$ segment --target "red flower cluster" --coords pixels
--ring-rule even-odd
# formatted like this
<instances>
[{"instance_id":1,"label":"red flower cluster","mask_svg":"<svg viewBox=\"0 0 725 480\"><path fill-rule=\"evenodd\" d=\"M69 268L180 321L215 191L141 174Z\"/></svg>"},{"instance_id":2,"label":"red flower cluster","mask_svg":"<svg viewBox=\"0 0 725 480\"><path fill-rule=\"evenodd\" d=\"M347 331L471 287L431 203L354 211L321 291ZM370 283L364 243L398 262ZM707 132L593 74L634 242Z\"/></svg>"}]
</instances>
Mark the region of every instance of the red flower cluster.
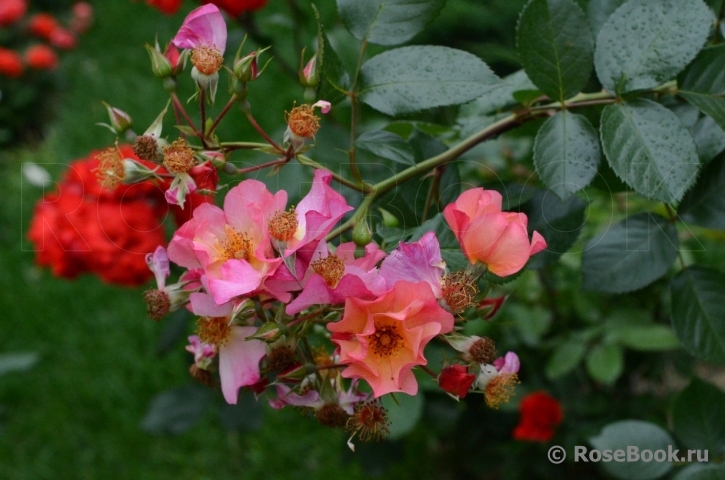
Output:
<instances>
[{"instance_id":1,"label":"red flower cluster","mask_svg":"<svg viewBox=\"0 0 725 480\"><path fill-rule=\"evenodd\" d=\"M522 400L519 407L520 413L520 420L513 432L513 438L517 440L539 442L548 442L553 437L555 429L563 420L563 414L561 406L558 400L542 390L526 395Z\"/></svg>"},{"instance_id":2,"label":"red flower cluster","mask_svg":"<svg viewBox=\"0 0 725 480\"><path fill-rule=\"evenodd\" d=\"M268 0L201 0L200 3L205 4L213 4L231 16L236 17L247 11L255 11L265 6ZM152 6L164 13L170 15L176 13L181 6L183 0L146 0L147 4Z\"/></svg>"},{"instance_id":3,"label":"red flower cluster","mask_svg":"<svg viewBox=\"0 0 725 480\"><path fill-rule=\"evenodd\" d=\"M54 70L58 64L58 57L53 47L63 50L71 49L76 46L78 35L88 29L92 21L93 11L91 5L85 2L78 2L72 6L72 17L66 28L60 24L55 17L47 13L38 13L31 16L27 21L25 27L30 34L48 43L32 45L26 49L22 56L18 51L0 47L0 76L5 76L9 78L17 78L22 75L26 67L36 70ZM25 16L28 9L28 0L1 0L0 5L0 27L16 24Z\"/></svg>"},{"instance_id":4,"label":"red flower cluster","mask_svg":"<svg viewBox=\"0 0 725 480\"><path fill-rule=\"evenodd\" d=\"M87 272L95 273L108 283L131 286L142 284L152 276L144 256L165 243L163 222L170 210L163 193L168 186L147 181L130 185L121 185L112 190L104 189L98 182L96 170L99 164L98 152L91 152L89 157L71 163L57 189L45 195L36 205L28 236L35 246L37 263L42 266L49 266L54 274L61 277L72 278ZM186 221L194 207L212 198L193 194L186 212L171 206L172 213L180 223ZM122 157L136 159L130 146L120 146ZM152 168L152 164L140 161Z\"/></svg>"}]
</instances>

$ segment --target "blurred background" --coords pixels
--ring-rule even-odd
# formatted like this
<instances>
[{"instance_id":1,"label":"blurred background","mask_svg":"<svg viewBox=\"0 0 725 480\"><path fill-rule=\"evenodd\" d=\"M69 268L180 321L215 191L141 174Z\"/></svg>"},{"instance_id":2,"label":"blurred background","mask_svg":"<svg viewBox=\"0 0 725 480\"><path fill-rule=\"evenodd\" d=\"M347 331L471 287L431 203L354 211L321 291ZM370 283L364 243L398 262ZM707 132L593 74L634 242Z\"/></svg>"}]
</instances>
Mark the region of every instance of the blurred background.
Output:
<instances>
[{"instance_id":1,"label":"blurred background","mask_svg":"<svg viewBox=\"0 0 725 480\"><path fill-rule=\"evenodd\" d=\"M92 0L93 20L71 48L57 48L58 67L26 70L20 75L0 75L0 313L0 479L209 479L232 478L326 479L387 478L562 478L563 471L545 461L548 444L514 441L512 432L519 421L518 399L498 412L485 408L479 395L457 404L441 392L426 392L425 403L416 403L413 423L384 443L361 445L354 455L347 449L345 432L327 429L295 410L274 411L247 393L236 407L226 406L218 393L192 383L187 371L192 359L182 346L192 327L182 315L156 323L147 318L141 294L152 282L136 288L109 285L89 273L68 281L34 264L36 246L26 238L37 200L56 187L69 162L113 145L116 136L96 123L109 121L102 100L132 115L136 132L144 131L168 101L160 81L152 75L144 43L168 43L195 2L186 0L176 14L167 15L139 0ZM563 404L564 420L554 439L566 445L574 444L612 420L634 416L665 424L672 392L686 384L675 372L690 372L695 364L678 350L654 357L633 346L616 372L604 372L607 382L593 380L581 362L584 352L575 345L542 368L561 332L609 320L621 326L651 306L650 300L619 299L620 311L610 303L579 293L578 264L574 261L542 275L528 271L507 287L513 299L499 315L494 330L502 345L519 349L523 364L521 393L545 388ZM317 28L307 1L271 0L262 9L229 22L228 60L247 32L250 38L245 51L273 42L275 58L263 76L250 86L250 102L260 124L275 138L281 138L285 128L283 112L304 101L303 89L295 80L299 45L312 49ZM501 77L520 69L515 47L515 24L525 0L449 0L438 19L411 43L446 45L476 53ZM531 127L477 153L514 162L511 175L525 178L531 171ZM338 21L333 1L318 2L323 23L344 64L355 63L357 46ZM29 45L26 18L17 24L0 26L0 46L21 51ZM257 141L256 135L236 109L221 126L221 137ZM69 25L73 1L30 0L29 13L48 12ZM442 109L424 115L426 120L452 123L459 110ZM320 133L332 145L348 138L340 127L331 126ZM594 466L584 465L565 471L582 479L600 475ZM296 174L291 167L275 178L259 177L280 186ZM256 159L239 155L230 159L240 166ZM189 81L179 95L184 101L192 92ZM294 28L293 15L299 15L301 28ZM662 324L667 315L660 311L656 320ZM174 128L166 122L165 135ZM482 325L477 333L491 332Z\"/></svg>"}]
</instances>

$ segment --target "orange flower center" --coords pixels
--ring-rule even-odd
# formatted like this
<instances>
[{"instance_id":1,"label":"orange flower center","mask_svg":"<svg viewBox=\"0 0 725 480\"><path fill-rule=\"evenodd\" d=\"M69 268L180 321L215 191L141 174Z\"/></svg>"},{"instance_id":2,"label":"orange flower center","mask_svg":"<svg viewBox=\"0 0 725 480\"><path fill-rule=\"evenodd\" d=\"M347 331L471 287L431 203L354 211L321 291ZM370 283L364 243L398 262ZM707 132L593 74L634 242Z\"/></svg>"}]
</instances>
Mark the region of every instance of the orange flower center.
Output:
<instances>
[{"instance_id":1,"label":"orange flower center","mask_svg":"<svg viewBox=\"0 0 725 480\"><path fill-rule=\"evenodd\" d=\"M228 225L225 226L226 239L221 242L222 254L223 259L228 260L233 259L250 261L253 251L252 241L247 234L238 232Z\"/></svg>"},{"instance_id":2,"label":"orange flower center","mask_svg":"<svg viewBox=\"0 0 725 480\"><path fill-rule=\"evenodd\" d=\"M515 385L519 383L517 374L503 374L497 376L490 381L486 387L484 394L485 400L488 406L494 409L498 409L501 404L508 403L511 397L515 395Z\"/></svg>"},{"instance_id":3,"label":"orange flower center","mask_svg":"<svg viewBox=\"0 0 725 480\"><path fill-rule=\"evenodd\" d=\"M269 221L268 228L270 235L274 238L281 241L288 241L294 236L299 224L294 207L290 207L289 211L277 211Z\"/></svg>"},{"instance_id":4,"label":"orange flower center","mask_svg":"<svg viewBox=\"0 0 725 480\"><path fill-rule=\"evenodd\" d=\"M205 343L220 346L226 343L231 333L230 319L227 317L201 317L196 322L197 328L196 335Z\"/></svg>"},{"instance_id":5,"label":"orange flower center","mask_svg":"<svg viewBox=\"0 0 725 480\"><path fill-rule=\"evenodd\" d=\"M331 288L335 288L344 274L345 265L342 259L336 255L332 254L325 258L319 259L311 263L313 271L322 277L327 285Z\"/></svg>"},{"instance_id":6,"label":"orange flower center","mask_svg":"<svg viewBox=\"0 0 725 480\"><path fill-rule=\"evenodd\" d=\"M306 104L293 108L291 112L285 114L286 120L291 131L298 136L308 138L313 137L317 132L319 128L319 120L321 119L314 114L313 106Z\"/></svg>"},{"instance_id":7,"label":"orange flower center","mask_svg":"<svg viewBox=\"0 0 725 480\"><path fill-rule=\"evenodd\" d=\"M389 325L377 326L374 333L368 337L368 345L371 349L374 355L381 357L390 357L395 355L403 346L403 338L400 334L396 325Z\"/></svg>"},{"instance_id":8,"label":"orange flower center","mask_svg":"<svg viewBox=\"0 0 725 480\"><path fill-rule=\"evenodd\" d=\"M224 60L224 59L220 51L214 47L203 45L201 45L194 48L191 55L191 62L199 72L205 75L211 75L219 71Z\"/></svg>"},{"instance_id":9,"label":"orange flower center","mask_svg":"<svg viewBox=\"0 0 725 480\"><path fill-rule=\"evenodd\" d=\"M117 148L109 148L96 156L100 163L94 170L99 183L104 189L112 190L118 187L125 178L124 161L120 152Z\"/></svg>"},{"instance_id":10,"label":"orange flower center","mask_svg":"<svg viewBox=\"0 0 725 480\"><path fill-rule=\"evenodd\" d=\"M195 163L192 150L184 139L178 139L169 146L164 147L164 157L163 164L171 173L186 173L193 167Z\"/></svg>"}]
</instances>

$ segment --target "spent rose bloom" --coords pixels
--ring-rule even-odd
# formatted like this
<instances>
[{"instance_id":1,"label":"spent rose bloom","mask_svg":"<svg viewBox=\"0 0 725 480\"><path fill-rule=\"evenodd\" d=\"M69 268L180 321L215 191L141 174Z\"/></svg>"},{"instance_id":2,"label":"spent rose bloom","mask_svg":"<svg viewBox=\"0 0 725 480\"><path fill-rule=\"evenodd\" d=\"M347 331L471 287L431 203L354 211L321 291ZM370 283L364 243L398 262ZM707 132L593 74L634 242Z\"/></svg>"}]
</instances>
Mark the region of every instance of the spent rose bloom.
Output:
<instances>
[{"instance_id":1,"label":"spent rose bloom","mask_svg":"<svg viewBox=\"0 0 725 480\"><path fill-rule=\"evenodd\" d=\"M436 335L451 332L454 322L453 316L438 305L437 299L426 282L413 283L399 280L392 289L374 300L362 300L352 297L347 299L343 318L338 322L330 323L326 326L333 334L331 339L340 349L340 363L349 365L342 373L343 377L364 379L370 384L376 397L392 392L403 392L414 396L419 388L412 369L416 365L425 365L427 362L423 355L424 346Z\"/></svg>"},{"instance_id":2,"label":"spent rose bloom","mask_svg":"<svg viewBox=\"0 0 725 480\"><path fill-rule=\"evenodd\" d=\"M249 338L257 332L257 327L232 324L231 317L234 306L231 301L222 305L217 305L210 295L202 293L192 293L190 297L192 313L202 316L197 323L197 335L203 343L212 345L216 348L219 358L219 371L222 393L228 404L236 404L239 388L257 383L261 377L259 363L266 354L266 345L261 341Z\"/></svg>"},{"instance_id":3,"label":"spent rose bloom","mask_svg":"<svg viewBox=\"0 0 725 480\"><path fill-rule=\"evenodd\" d=\"M479 262L485 263L490 271L499 276L506 276L518 272L526 263L530 256L546 248L546 241L538 232L534 232L530 241L527 231L527 216L522 213L501 211L502 201L501 194L495 191L476 188L463 192L455 202L445 207L444 216L457 238L465 255L472 264Z\"/></svg>"},{"instance_id":4,"label":"spent rose bloom","mask_svg":"<svg viewBox=\"0 0 725 480\"><path fill-rule=\"evenodd\" d=\"M238 296L248 294L258 289L265 277L272 274L283 260L275 258L267 227L269 218L277 211L284 211L288 195L283 190L273 195L261 181L245 180L230 190L224 200L224 209L208 204L202 204L194 210L193 217L174 234L168 249L169 259L178 265L188 268L203 268L209 283L209 291L217 303L221 305Z\"/></svg>"}]
</instances>

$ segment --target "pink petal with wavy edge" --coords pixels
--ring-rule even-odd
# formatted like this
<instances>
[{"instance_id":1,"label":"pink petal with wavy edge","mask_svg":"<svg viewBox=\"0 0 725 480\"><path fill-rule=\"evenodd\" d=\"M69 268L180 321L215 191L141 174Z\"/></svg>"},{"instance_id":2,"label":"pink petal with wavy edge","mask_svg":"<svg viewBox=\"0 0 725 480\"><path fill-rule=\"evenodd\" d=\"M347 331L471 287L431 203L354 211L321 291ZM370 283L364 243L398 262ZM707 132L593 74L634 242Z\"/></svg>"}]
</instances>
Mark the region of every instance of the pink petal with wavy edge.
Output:
<instances>
[{"instance_id":1,"label":"pink petal with wavy edge","mask_svg":"<svg viewBox=\"0 0 725 480\"><path fill-rule=\"evenodd\" d=\"M258 288L262 281L262 275L256 270L245 260L229 260L224 263L221 268L221 279L209 278L209 290L215 302L220 305L228 302L238 296L250 293Z\"/></svg>"},{"instance_id":2,"label":"pink petal with wavy edge","mask_svg":"<svg viewBox=\"0 0 725 480\"><path fill-rule=\"evenodd\" d=\"M179 48L188 49L192 49L199 45L212 46L218 49L223 54L226 48L227 30L224 19L218 8L212 4L207 4L192 11L185 19L175 37L173 38L172 43Z\"/></svg>"},{"instance_id":3,"label":"pink petal with wavy edge","mask_svg":"<svg viewBox=\"0 0 725 480\"><path fill-rule=\"evenodd\" d=\"M192 313L199 316L212 317L222 317L231 315L233 308L233 302L230 302L220 305L216 303L211 295L199 292L190 293L190 304Z\"/></svg>"},{"instance_id":4,"label":"pink petal with wavy edge","mask_svg":"<svg viewBox=\"0 0 725 480\"><path fill-rule=\"evenodd\" d=\"M434 294L438 299L442 294L441 285L441 279L444 273L444 263L441 256L439 243L434 232L428 232L417 242L409 243L401 242L382 263L379 274L385 279L388 290L392 288L400 280L405 280L414 283L425 280L431 287Z\"/></svg>"},{"instance_id":5,"label":"pink petal with wavy edge","mask_svg":"<svg viewBox=\"0 0 725 480\"><path fill-rule=\"evenodd\" d=\"M335 289L331 289L319 275L314 274L310 276L304 289L297 298L288 304L285 311L289 315L295 314L313 305L321 305L340 304L344 303L348 297L352 297L362 299L373 299L378 295L370 291L362 279L355 275L344 275Z\"/></svg>"},{"instance_id":6,"label":"pink petal with wavy edge","mask_svg":"<svg viewBox=\"0 0 725 480\"><path fill-rule=\"evenodd\" d=\"M219 371L222 391L225 399L229 404L236 404L240 387L252 385L260 379L259 361L266 355L266 348L264 343L258 340L245 340L257 331L257 327L245 327L233 326L228 342L219 348Z\"/></svg>"},{"instance_id":7,"label":"pink petal with wavy edge","mask_svg":"<svg viewBox=\"0 0 725 480\"><path fill-rule=\"evenodd\" d=\"M170 275L170 268L169 261L166 250L163 246L158 246L154 252L146 255L146 262L150 270L154 273L157 284L157 288L162 291L165 287L166 278Z\"/></svg>"},{"instance_id":8,"label":"pink petal with wavy edge","mask_svg":"<svg viewBox=\"0 0 725 480\"><path fill-rule=\"evenodd\" d=\"M267 223L270 217L278 210L282 211L286 208L287 198L287 192L282 190L273 195L262 182L255 180L245 180L230 190L224 200L224 211L227 222L230 226L238 231L253 235L261 233L267 234Z\"/></svg>"},{"instance_id":9,"label":"pink petal with wavy edge","mask_svg":"<svg viewBox=\"0 0 725 480\"><path fill-rule=\"evenodd\" d=\"M533 255L543 250L548 246L543 236L536 231L534 231L532 235L530 255Z\"/></svg>"},{"instance_id":10,"label":"pink petal with wavy edge","mask_svg":"<svg viewBox=\"0 0 725 480\"><path fill-rule=\"evenodd\" d=\"M500 357L494 360L494 365L498 371L499 374L511 374L518 373L520 366L520 362L519 358L515 352L509 351L504 357Z\"/></svg>"}]
</instances>

